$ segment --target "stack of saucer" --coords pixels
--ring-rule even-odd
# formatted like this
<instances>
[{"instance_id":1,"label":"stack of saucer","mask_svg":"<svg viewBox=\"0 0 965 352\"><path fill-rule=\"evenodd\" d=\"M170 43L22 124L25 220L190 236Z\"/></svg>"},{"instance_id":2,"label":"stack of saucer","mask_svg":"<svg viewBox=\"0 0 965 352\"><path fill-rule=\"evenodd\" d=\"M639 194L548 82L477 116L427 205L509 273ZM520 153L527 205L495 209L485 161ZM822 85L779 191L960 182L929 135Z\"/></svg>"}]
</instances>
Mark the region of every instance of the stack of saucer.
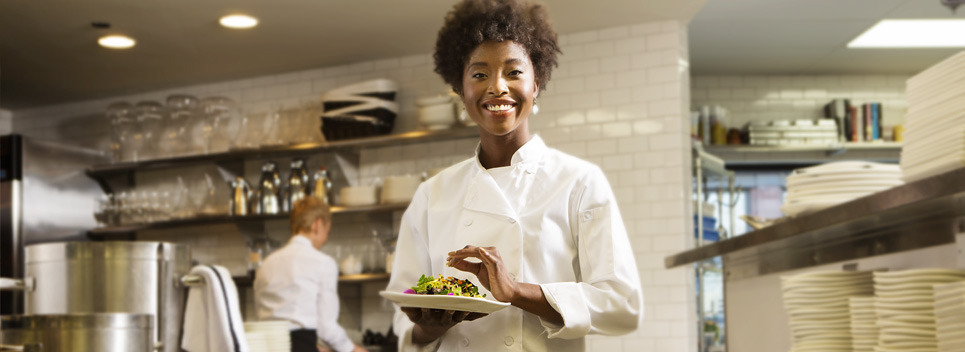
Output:
<instances>
[{"instance_id":1,"label":"stack of saucer","mask_svg":"<svg viewBox=\"0 0 965 352\"><path fill-rule=\"evenodd\" d=\"M965 282L960 281L958 282L934 285L935 303L936 329L938 342L939 352L965 351Z\"/></svg>"},{"instance_id":2,"label":"stack of saucer","mask_svg":"<svg viewBox=\"0 0 965 352\"><path fill-rule=\"evenodd\" d=\"M965 52L961 52L929 68L908 80L906 94L908 106L904 124L905 132L900 161L902 167L905 171L905 181L910 182L960 168L965 167Z\"/></svg>"},{"instance_id":3,"label":"stack of saucer","mask_svg":"<svg viewBox=\"0 0 965 352\"><path fill-rule=\"evenodd\" d=\"M787 177L787 186L788 192L784 204L781 209L788 217L812 212L846 202L888 189L903 184L901 170L898 165L867 162L843 161L823 164L818 166L794 170L791 175Z\"/></svg>"},{"instance_id":4,"label":"stack of saucer","mask_svg":"<svg viewBox=\"0 0 965 352\"><path fill-rule=\"evenodd\" d=\"M871 296L873 293L872 272L851 272L823 271L781 278L784 304L789 317L793 343L792 352L852 352L852 343L849 298L855 296Z\"/></svg>"},{"instance_id":5,"label":"stack of saucer","mask_svg":"<svg viewBox=\"0 0 965 352\"><path fill-rule=\"evenodd\" d=\"M939 352L936 334L935 296L933 285L965 280L965 271L945 269L918 269L893 272L875 272L874 277L876 299L875 308L878 319L879 340L875 350L880 352L903 351Z\"/></svg>"},{"instance_id":6,"label":"stack of saucer","mask_svg":"<svg viewBox=\"0 0 965 352\"><path fill-rule=\"evenodd\" d=\"M876 325L876 319L874 301L874 297L851 297L849 303L850 310L851 328L852 348L854 352L874 352L874 348L878 340L878 329Z\"/></svg>"},{"instance_id":7,"label":"stack of saucer","mask_svg":"<svg viewBox=\"0 0 965 352\"><path fill-rule=\"evenodd\" d=\"M258 322L244 322L245 333L248 343L250 352L287 352L291 350L291 344L289 332L289 323L286 321L260 321Z\"/></svg>"}]
</instances>

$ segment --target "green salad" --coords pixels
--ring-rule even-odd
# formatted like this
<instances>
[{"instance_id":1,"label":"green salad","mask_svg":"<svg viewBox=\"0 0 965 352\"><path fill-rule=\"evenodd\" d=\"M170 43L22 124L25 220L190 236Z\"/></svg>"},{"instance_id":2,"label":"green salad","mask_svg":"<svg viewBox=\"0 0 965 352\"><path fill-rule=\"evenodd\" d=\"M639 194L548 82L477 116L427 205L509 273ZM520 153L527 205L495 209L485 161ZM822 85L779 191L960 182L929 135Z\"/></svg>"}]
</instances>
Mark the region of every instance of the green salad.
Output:
<instances>
[{"instance_id":1,"label":"green salad","mask_svg":"<svg viewBox=\"0 0 965 352\"><path fill-rule=\"evenodd\" d=\"M420 278L416 286L413 286L410 290L406 290L405 293L422 294L443 295L458 296L482 298L487 296L484 294L480 294L476 285L466 279L459 279L451 277L444 277L440 274L437 279L423 274Z\"/></svg>"}]
</instances>

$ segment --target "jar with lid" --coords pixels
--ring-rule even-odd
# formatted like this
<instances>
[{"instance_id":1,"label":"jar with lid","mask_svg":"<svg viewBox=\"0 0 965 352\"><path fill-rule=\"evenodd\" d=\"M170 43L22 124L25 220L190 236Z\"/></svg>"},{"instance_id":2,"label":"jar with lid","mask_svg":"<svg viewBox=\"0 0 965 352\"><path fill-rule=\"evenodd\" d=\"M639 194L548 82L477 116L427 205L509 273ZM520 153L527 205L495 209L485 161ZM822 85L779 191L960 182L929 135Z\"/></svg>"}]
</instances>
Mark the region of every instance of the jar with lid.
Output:
<instances>
[{"instance_id":1,"label":"jar with lid","mask_svg":"<svg viewBox=\"0 0 965 352\"><path fill-rule=\"evenodd\" d=\"M143 101L136 104L134 108L134 115L138 126L137 130L133 136L133 143L135 151L134 159L136 161L152 159L157 157L157 141L161 134L164 127L164 108L161 104L151 101Z\"/></svg>"},{"instance_id":2,"label":"jar with lid","mask_svg":"<svg viewBox=\"0 0 965 352\"><path fill-rule=\"evenodd\" d=\"M230 99L222 97L209 97L201 100L201 106L204 122L203 126L206 130L200 132L208 135L207 141L207 151L213 153L226 152L232 147L236 136L238 135L241 125L240 109L235 102Z\"/></svg>"},{"instance_id":3,"label":"jar with lid","mask_svg":"<svg viewBox=\"0 0 965 352\"><path fill-rule=\"evenodd\" d=\"M163 157L173 157L185 155L191 152L193 144L188 129L194 121L198 104L197 98L189 95L170 95L166 101L166 105L168 116L163 134L159 143L159 150Z\"/></svg>"},{"instance_id":4,"label":"jar with lid","mask_svg":"<svg viewBox=\"0 0 965 352\"><path fill-rule=\"evenodd\" d=\"M111 138L110 149L112 161L116 162L128 161L132 160L131 137L135 133L136 125L133 115L133 108L128 102L117 102L109 105L106 110L106 116L110 123L111 129Z\"/></svg>"}]
</instances>

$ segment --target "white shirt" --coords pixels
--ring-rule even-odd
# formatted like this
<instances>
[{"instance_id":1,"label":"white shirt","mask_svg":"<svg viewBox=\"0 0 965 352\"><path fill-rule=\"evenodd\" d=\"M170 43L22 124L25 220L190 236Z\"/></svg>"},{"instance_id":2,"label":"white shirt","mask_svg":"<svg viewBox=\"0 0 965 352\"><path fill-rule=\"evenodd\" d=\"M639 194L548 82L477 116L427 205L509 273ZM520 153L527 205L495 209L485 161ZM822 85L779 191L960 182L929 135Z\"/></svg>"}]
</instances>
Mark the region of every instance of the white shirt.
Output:
<instances>
[{"instance_id":1,"label":"white shirt","mask_svg":"<svg viewBox=\"0 0 965 352\"><path fill-rule=\"evenodd\" d=\"M459 323L429 347L445 351L584 351L586 334L618 335L633 332L642 320L643 298L634 257L613 193L602 171L595 165L546 147L539 136L535 136L514 154L509 169L496 169L493 173L498 181L480 165L477 156L450 167L421 185L402 219L393 272L387 290L401 292L414 285L422 274L468 278L478 285L478 278L445 265L448 252L468 245L496 246L511 277L520 282L539 284L548 302L563 317L564 326L555 325L516 307L509 307L474 321ZM412 322L398 310L393 322L402 350L418 350L411 342Z\"/></svg>"},{"instance_id":2,"label":"white shirt","mask_svg":"<svg viewBox=\"0 0 965 352\"><path fill-rule=\"evenodd\" d=\"M352 351L355 345L348 337L345 331L337 322L339 311L339 304L337 291L338 269L334 259L313 247L309 239L300 235L292 236L288 244L267 257L257 272L253 287L254 291L258 320L287 320L291 329L315 329L318 337L338 352Z\"/></svg>"}]
</instances>

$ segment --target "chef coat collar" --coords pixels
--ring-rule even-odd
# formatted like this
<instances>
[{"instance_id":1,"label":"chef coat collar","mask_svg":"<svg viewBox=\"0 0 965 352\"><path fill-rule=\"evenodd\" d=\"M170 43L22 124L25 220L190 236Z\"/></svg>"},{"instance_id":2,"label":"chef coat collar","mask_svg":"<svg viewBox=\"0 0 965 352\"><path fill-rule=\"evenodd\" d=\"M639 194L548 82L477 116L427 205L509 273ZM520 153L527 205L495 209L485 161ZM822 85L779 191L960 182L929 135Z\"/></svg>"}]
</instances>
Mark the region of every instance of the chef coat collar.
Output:
<instances>
[{"instance_id":1,"label":"chef coat collar","mask_svg":"<svg viewBox=\"0 0 965 352\"><path fill-rule=\"evenodd\" d=\"M513 154L510 166L522 166L527 172L532 173L536 171L540 161L548 148L539 135L536 134ZM479 160L479 156L481 149L481 141L475 151L476 159L476 163L479 168L484 169Z\"/></svg>"},{"instance_id":2,"label":"chef coat collar","mask_svg":"<svg viewBox=\"0 0 965 352\"><path fill-rule=\"evenodd\" d=\"M311 242L311 240L307 238L307 237L300 234L294 236L290 239L290 243L298 244L301 245L305 245L314 249L314 247Z\"/></svg>"}]
</instances>

